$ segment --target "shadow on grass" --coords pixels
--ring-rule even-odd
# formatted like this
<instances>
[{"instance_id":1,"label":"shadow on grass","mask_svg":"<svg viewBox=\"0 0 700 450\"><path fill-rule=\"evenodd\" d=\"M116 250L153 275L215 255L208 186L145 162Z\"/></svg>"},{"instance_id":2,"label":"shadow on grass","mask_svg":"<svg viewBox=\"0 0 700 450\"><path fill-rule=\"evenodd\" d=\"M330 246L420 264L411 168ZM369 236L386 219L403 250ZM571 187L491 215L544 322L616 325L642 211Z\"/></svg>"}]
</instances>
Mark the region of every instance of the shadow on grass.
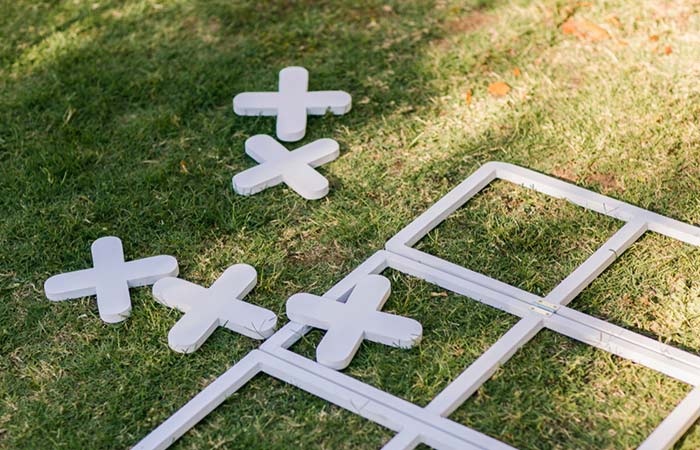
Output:
<instances>
[{"instance_id":1,"label":"shadow on grass","mask_svg":"<svg viewBox=\"0 0 700 450\"><path fill-rule=\"evenodd\" d=\"M1 232L3 280L9 300L2 302L2 317L13 317L13 323L2 327L2 354L12 355L2 363L2 385L7 387L3 405L13 412L2 423L4 444L14 447L106 448L132 445L256 344L227 333L215 333L201 353L188 358L172 354L164 343L168 329L180 315L154 306L146 289L131 292L135 310L129 321L113 327L100 323L95 314L94 298L54 305L44 300L40 285L49 274L90 266L89 242L108 233L123 237L127 259L158 252L178 255L183 276L207 285L220 269L245 253L227 246L234 239L245 240L258 254L256 263L265 262L260 284L268 283L284 262L285 254L274 247L291 223L313 213L322 203L306 204L288 193L276 192L246 199L231 195L230 176L251 165L242 150L246 136L274 131L274 119L236 117L229 104L236 91L274 89L279 69L294 63L311 69L311 89L343 89L355 94L355 108L350 116L310 118L307 140L336 136L339 127L360 131L370 123L404 105L426 105L434 93L424 87L429 76L419 58L427 42L440 36L440 12L429 2L404 2L389 11L379 2L340 5L333 2L206 2L158 4L133 2L109 4L64 20L43 18L60 24L29 42L34 47L20 54L4 72L0 134L1 158L0 206L8 213ZM275 411L250 405L238 418L241 431L256 422L275 419ZM279 310L280 296L268 285L261 294ZM301 410L299 421L315 422L316 414ZM299 439L292 430L284 438L290 446ZM320 433L332 440L335 429Z\"/></svg>"},{"instance_id":2,"label":"shadow on grass","mask_svg":"<svg viewBox=\"0 0 700 450\"><path fill-rule=\"evenodd\" d=\"M0 207L9 212L2 225L0 266L10 268L0 281L9 301L0 303L2 322L0 353L11 356L0 363L7 411L13 411L2 439L11 447L107 447L131 445L187 401L218 374L258 344L218 331L193 358L170 353L164 337L179 315L154 304L147 289L133 291L134 314L128 322L112 328L98 322L93 299L54 305L43 300L40 283L50 274L89 266L89 243L100 235L113 234L124 237L127 257L161 253L177 254L184 277L206 285L228 264L243 260L259 267L262 279L249 300L281 312L286 295L301 290L321 290L372 252L416 214L488 159L501 159L541 169L563 143L555 139L537 144L546 150L532 153L528 147L546 108L533 112L515 128L510 124L515 112L492 119L493 127L475 137L456 142L454 147L416 172L384 182L385 166L378 160L351 169L359 171L355 185L334 174L329 177L336 188L326 202L306 203L280 187L246 199L231 194L230 177L251 164L242 150L246 136L274 131L274 119L238 117L231 112L231 96L242 90L269 90L276 86L278 69L293 63L310 68L312 89L344 89L354 94L354 112L344 117L310 118L307 140L329 137L377 132L385 118L409 107L431 112L431 102L440 92L431 81L435 74L424 56L432 41L443 39L443 12L431 2L403 2L387 9L382 2L343 3L309 2L271 2L117 3L66 21L37 40L36 48L21 54L10 69L0 104ZM242 433L277 418L263 393L246 389L205 422ZM692 194L671 183L671 191L662 194L660 210L677 196L688 202ZM295 410L303 430L316 420L317 412ZM505 61L511 49L489 51L488 61ZM320 442L337 442L338 429L322 430ZM299 435L291 431L281 445L299 443ZM209 436L195 435L192 444L211 444ZM294 389L285 385L275 394L282 398ZM342 146L344 156L359 151ZM410 196L397 195L401 186Z\"/></svg>"}]
</instances>

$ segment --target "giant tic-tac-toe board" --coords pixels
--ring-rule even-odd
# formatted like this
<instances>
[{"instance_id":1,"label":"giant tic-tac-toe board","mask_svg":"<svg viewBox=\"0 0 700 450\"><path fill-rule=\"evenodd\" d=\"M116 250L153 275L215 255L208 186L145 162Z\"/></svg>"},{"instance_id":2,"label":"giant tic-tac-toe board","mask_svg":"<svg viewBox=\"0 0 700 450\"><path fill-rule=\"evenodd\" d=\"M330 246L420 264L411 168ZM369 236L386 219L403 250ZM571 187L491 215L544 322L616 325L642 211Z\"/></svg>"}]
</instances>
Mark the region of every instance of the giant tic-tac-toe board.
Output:
<instances>
[{"instance_id":1,"label":"giant tic-tac-toe board","mask_svg":"<svg viewBox=\"0 0 700 450\"><path fill-rule=\"evenodd\" d=\"M440 449L506 449L510 446L447 418L494 373L496 369L542 329L546 328L633 361L693 386L691 392L639 447L648 450L670 448L700 416L700 357L579 312L565 306L648 230L697 246L700 245L700 228L683 223L523 168L504 163L492 162L484 165L414 221L387 242L385 250L378 251L323 295L329 301L345 302L359 280L391 268L520 317L518 322L426 406L420 407L288 350L310 328L291 321L263 343L259 349L248 354L135 446L140 449L166 448L257 374L263 372L300 388L396 432L395 436L383 449L411 449L421 443ZM494 179L503 179L623 221L625 225L548 294L541 297L413 248L415 244Z\"/></svg>"}]
</instances>

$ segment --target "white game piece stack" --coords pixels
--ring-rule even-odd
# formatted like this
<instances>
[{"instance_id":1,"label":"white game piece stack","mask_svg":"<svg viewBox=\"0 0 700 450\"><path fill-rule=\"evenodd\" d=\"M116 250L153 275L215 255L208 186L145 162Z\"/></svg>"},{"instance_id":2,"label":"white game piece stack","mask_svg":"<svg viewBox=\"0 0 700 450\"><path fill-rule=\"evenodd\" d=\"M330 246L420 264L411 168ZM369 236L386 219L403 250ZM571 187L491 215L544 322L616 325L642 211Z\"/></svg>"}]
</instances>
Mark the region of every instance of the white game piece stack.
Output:
<instances>
[{"instance_id":1,"label":"white game piece stack","mask_svg":"<svg viewBox=\"0 0 700 450\"><path fill-rule=\"evenodd\" d=\"M265 135L256 135L246 141L246 153L261 165L240 173L233 177L233 190L242 195L251 195L283 182L303 197L310 200L319 199L327 195L329 188L328 180L313 169L335 159L339 156L338 143L331 139L320 139L291 152L272 138ZM306 135L307 115L323 115L330 111L337 115L346 114L351 108L352 97L345 91L308 91L308 71L301 67L287 67L279 72L279 92L246 92L237 94L233 100L234 112L239 115L256 116L277 116L276 132L279 140L286 141L298 141Z\"/></svg>"},{"instance_id":2,"label":"white game piece stack","mask_svg":"<svg viewBox=\"0 0 700 450\"><path fill-rule=\"evenodd\" d=\"M168 340L170 347L177 352L190 353L198 349L214 331L217 327L221 326L254 339L265 339L273 333L277 319L275 314L268 310L241 300L253 289L257 281L257 273L253 267L245 264L238 264L228 268L211 287L205 288L181 279L169 277L159 280L153 287L153 295L162 304L182 311L186 314L175 324L169 333Z\"/></svg>"},{"instance_id":3,"label":"white game piece stack","mask_svg":"<svg viewBox=\"0 0 700 450\"><path fill-rule=\"evenodd\" d=\"M53 276L45 282L44 287L47 298L53 301L58 301L96 295L100 318L106 323L116 323L125 320L131 313L131 303L129 288L150 285L162 278L178 275L178 265L175 257L163 255L125 262L121 240L116 237L103 237L96 240L92 245L93 268Z\"/></svg>"}]
</instances>

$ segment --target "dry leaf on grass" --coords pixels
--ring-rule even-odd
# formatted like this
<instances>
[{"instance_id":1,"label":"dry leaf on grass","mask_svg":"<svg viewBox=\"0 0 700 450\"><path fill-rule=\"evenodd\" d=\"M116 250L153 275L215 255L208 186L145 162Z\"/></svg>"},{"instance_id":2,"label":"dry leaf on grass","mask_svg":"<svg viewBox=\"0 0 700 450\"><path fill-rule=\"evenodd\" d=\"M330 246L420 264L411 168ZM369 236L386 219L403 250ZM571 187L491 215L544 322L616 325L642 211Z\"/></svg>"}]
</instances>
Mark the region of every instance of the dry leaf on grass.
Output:
<instances>
[{"instance_id":1,"label":"dry leaf on grass","mask_svg":"<svg viewBox=\"0 0 700 450\"><path fill-rule=\"evenodd\" d=\"M611 24L617 28L622 28L622 24L618 17L616 16L611 16L607 18L606 21Z\"/></svg>"},{"instance_id":2,"label":"dry leaf on grass","mask_svg":"<svg viewBox=\"0 0 700 450\"><path fill-rule=\"evenodd\" d=\"M575 35L577 32L577 30L575 22L571 19L568 20L562 24L561 28L563 33L566 34L570 34Z\"/></svg>"},{"instance_id":3,"label":"dry leaf on grass","mask_svg":"<svg viewBox=\"0 0 700 450\"><path fill-rule=\"evenodd\" d=\"M467 105L470 105L472 101L472 90L470 89L471 90L467 90L466 94L465 99Z\"/></svg>"},{"instance_id":4,"label":"dry leaf on grass","mask_svg":"<svg viewBox=\"0 0 700 450\"><path fill-rule=\"evenodd\" d=\"M649 41L654 42L660 41L659 40L659 36L657 35L653 35L649 36Z\"/></svg>"},{"instance_id":5,"label":"dry leaf on grass","mask_svg":"<svg viewBox=\"0 0 700 450\"><path fill-rule=\"evenodd\" d=\"M513 69L513 74L515 77L519 77L521 74L521 73L520 69L516 67L516 68Z\"/></svg>"},{"instance_id":6,"label":"dry leaf on grass","mask_svg":"<svg viewBox=\"0 0 700 450\"><path fill-rule=\"evenodd\" d=\"M672 52L672 47L670 46L666 46L664 50L664 52L666 55L670 55Z\"/></svg>"},{"instance_id":7,"label":"dry leaf on grass","mask_svg":"<svg viewBox=\"0 0 700 450\"><path fill-rule=\"evenodd\" d=\"M509 85L504 82L494 82L488 86L488 92L494 96L501 97L507 95L511 89Z\"/></svg>"},{"instance_id":8,"label":"dry leaf on grass","mask_svg":"<svg viewBox=\"0 0 700 450\"><path fill-rule=\"evenodd\" d=\"M594 42L609 39L610 35L605 29L594 23L586 19L568 19L562 26L562 32L565 34L570 34L582 39Z\"/></svg>"}]
</instances>

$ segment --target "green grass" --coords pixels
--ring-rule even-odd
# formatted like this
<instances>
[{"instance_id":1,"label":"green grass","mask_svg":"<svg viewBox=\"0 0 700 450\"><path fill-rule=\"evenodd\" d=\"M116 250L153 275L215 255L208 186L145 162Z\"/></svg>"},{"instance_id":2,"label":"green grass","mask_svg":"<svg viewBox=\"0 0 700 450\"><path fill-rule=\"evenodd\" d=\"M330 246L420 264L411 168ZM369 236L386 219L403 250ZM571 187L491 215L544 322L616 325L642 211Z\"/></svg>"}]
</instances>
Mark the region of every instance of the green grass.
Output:
<instances>
[{"instance_id":1,"label":"green grass","mask_svg":"<svg viewBox=\"0 0 700 450\"><path fill-rule=\"evenodd\" d=\"M259 284L248 299L284 315L284 300L298 291L321 293L374 252L392 235L486 161L503 159L690 223L700 224L700 92L697 81L700 70L700 2L610 0L589 5L574 1L270 1L19 1L0 4L0 448L110 448L131 446L258 343L219 329L194 355L178 355L167 348L167 332L181 315L154 302L147 288L132 290L133 314L120 325L101 323L93 298L52 304L43 297L42 284L49 275L90 266L89 243L104 234L122 237L127 258L165 253L177 256L183 278L207 285L232 263L247 262L259 269ZM688 389L685 385L550 332L541 332L451 417L522 448L625 448L637 446ZM497 182L420 243L421 248L536 293L546 293L617 228L618 222ZM231 192L231 175L254 164L243 152L243 141L252 134L274 132L274 118L235 117L230 102L235 92L273 89L279 69L292 64L310 68L312 89L344 89L353 94L353 111L345 116L311 117L305 142L328 136L341 142L341 158L320 170L332 183L326 199L309 203L281 186L245 199ZM420 346L407 352L365 343L346 373L423 406L508 328L515 318L403 275L388 271L393 290L386 309L422 321L425 337ZM571 304L578 309L700 354L699 252L693 248L650 234L639 241ZM178 443L179 448L378 448L393 433L288 385L260 376L238 392ZM569 17L587 19L606 27L612 38L595 43L561 33L560 25ZM311 356L321 333L311 333L293 349ZM503 99L488 95L487 85L503 80L513 88ZM685 435L678 448L700 448L700 426Z\"/></svg>"}]
</instances>

